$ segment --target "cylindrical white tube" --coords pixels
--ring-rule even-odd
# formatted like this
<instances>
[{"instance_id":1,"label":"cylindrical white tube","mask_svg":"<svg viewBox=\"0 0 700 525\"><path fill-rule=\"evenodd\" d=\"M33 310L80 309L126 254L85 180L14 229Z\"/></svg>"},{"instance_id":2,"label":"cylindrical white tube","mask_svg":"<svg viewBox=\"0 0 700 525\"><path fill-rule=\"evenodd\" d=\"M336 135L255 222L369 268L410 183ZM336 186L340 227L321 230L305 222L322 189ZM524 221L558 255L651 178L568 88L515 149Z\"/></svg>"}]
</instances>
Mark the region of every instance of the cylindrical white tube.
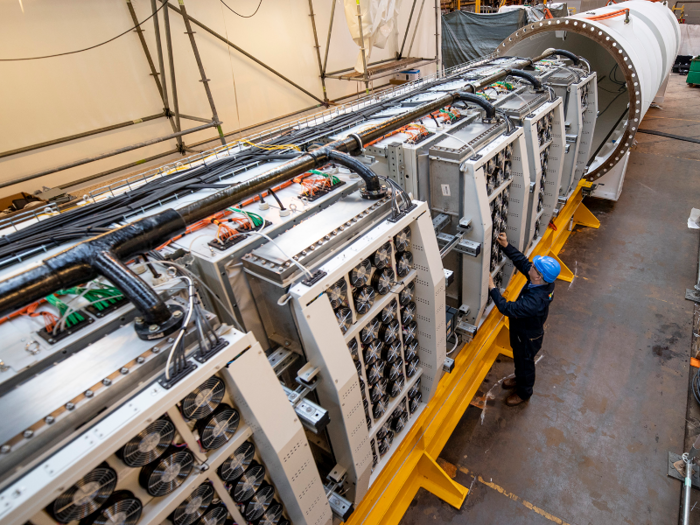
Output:
<instances>
[{"instance_id":1,"label":"cylindrical white tube","mask_svg":"<svg viewBox=\"0 0 700 525\"><path fill-rule=\"evenodd\" d=\"M666 4L644 0L633 0L611 5L564 18L548 19L528 24L505 39L497 48L498 55L534 57L547 48L566 49L588 60L597 74L598 90L598 115L586 179L595 180L605 174L622 159L631 146L639 124L670 71L680 46L680 32L676 18Z\"/></svg>"}]
</instances>

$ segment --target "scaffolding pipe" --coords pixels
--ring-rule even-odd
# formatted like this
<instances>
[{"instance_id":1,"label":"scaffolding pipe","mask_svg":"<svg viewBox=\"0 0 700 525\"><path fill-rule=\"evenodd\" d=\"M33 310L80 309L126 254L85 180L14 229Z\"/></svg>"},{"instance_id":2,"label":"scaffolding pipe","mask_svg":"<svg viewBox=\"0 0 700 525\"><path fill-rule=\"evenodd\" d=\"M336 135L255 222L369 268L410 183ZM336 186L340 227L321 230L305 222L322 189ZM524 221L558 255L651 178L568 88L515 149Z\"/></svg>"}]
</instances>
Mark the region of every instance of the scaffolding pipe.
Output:
<instances>
[{"instance_id":1,"label":"scaffolding pipe","mask_svg":"<svg viewBox=\"0 0 700 525\"><path fill-rule=\"evenodd\" d=\"M181 13L186 27L186 34L188 35L198 68L200 73L201 81L204 87L206 94L212 113L212 122L216 122L218 123L217 127L222 145L226 146L226 141L220 123L211 90L209 86L210 81L206 76L202 60L198 50L196 42L190 21L188 17L184 0L179 0Z\"/></svg>"},{"instance_id":2,"label":"scaffolding pipe","mask_svg":"<svg viewBox=\"0 0 700 525\"><path fill-rule=\"evenodd\" d=\"M280 78L301 91L321 104L325 105L324 101L320 99L305 89L253 56L248 53L224 37L188 14L186 19L211 34L211 35L225 43L254 62ZM180 14L182 14L178 8L168 3L168 7Z\"/></svg>"},{"instance_id":3,"label":"scaffolding pipe","mask_svg":"<svg viewBox=\"0 0 700 525\"><path fill-rule=\"evenodd\" d=\"M403 58L403 53L407 38L410 28L415 8L417 0L413 0L413 1L408 21L405 33L404 34L402 45L400 51L398 55L398 59Z\"/></svg>"},{"instance_id":4,"label":"scaffolding pipe","mask_svg":"<svg viewBox=\"0 0 700 525\"><path fill-rule=\"evenodd\" d=\"M61 171L111 157L116 155L155 144L220 125L219 121L210 123L183 131L152 139L95 156L76 161L63 165L45 170L35 174L22 177L8 181L0 182L0 188L3 188Z\"/></svg>"},{"instance_id":5,"label":"scaffolding pipe","mask_svg":"<svg viewBox=\"0 0 700 525\"><path fill-rule=\"evenodd\" d=\"M114 130L145 122L151 121L165 116L164 112L159 114L151 115L145 117L107 126L105 127L76 134L40 143L2 152L0 152L0 158L8 157L14 155L47 147L87 137L105 132Z\"/></svg>"},{"instance_id":6,"label":"scaffolding pipe","mask_svg":"<svg viewBox=\"0 0 700 525\"><path fill-rule=\"evenodd\" d=\"M177 88L172 41L171 28L169 18L168 9L164 9L163 17L164 16L165 29L166 45L168 53L169 67L173 97L174 119L177 132L181 131L179 104ZM184 153L184 148L181 142L179 142L180 151ZM163 0L162 1L167 2L167 0Z\"/></svg>"},{"instance_id":7,"label":"scaffolding pipe","mask_svg":"<svg viewBox=\"0 0 700 525\"><path fill-rule=\"evenodd\" d=\"M331 12L327 39L323 66L322 71L322 76L325 80L327 68L327 64L329 53L329 49L331 38L335 12L336 6L336 0L331 0Z\"/></svg>"},{"instance_id":8,"label":"scaffolding pipe","mask_svg":"<svg viewBox=\"0 0 700 525\"><path fill-rule=\"evenodd\" d=\"M312 26L316 52L323 93L324 98L324 102L327 107L328 104L328 99L322 62L321 59L320 48L317 31L315 20L315 16L313 8L313 0L309 0L309 4L311 23Z\"/></svg>"}]
</instances>

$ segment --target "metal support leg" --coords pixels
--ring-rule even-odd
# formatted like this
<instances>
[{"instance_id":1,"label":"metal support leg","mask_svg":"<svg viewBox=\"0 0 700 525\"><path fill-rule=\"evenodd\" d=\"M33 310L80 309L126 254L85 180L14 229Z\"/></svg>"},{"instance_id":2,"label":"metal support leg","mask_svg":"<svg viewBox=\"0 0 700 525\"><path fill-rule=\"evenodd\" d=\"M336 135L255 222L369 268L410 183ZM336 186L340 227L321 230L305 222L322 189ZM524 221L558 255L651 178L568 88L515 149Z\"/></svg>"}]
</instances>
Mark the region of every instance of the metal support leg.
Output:
<instances>
[{"instance_id":1,"label":"metal support leg","mask_svg":"<svg viewBox=\"0 0 700 525\"><path fill-rule=\"evenodd\" d=\"M156 39L159 50L160 66L160 71L156 70L152 57L144 37L143 32L131 0L127 0L127 4L132 20L136 26L135 32L137 33L157 88L163 104L164 113L168 120L174 133L181 131L170 118L170 111L167 98L167 88L165 84L165 78L163 74L162 54L160 51L160 45L159 38ZM178 136L176 139L178 147L183 150L182 137ZM157 12L153 18L157 27ZM155 5L153 5L154 11L155 13ZM157 32L156 37L159 37Z\"/></svg>"},{"instance_id":2,"label":"metal support leg","mask_svg":"<svg viewBox=\"0 0 700 525\"><path fill-rule=\"evenodd\" d=\"M191 24L186 11L184 0L179 0L180 8L186 28L186 33L189 37L193 52L197 63L201 78L212 112L212 121L217 123L217 127L222 145L226 145L226 141L220 123L210 88L208 84L209 80L206 76L200 54L199 54Z\"/></svg>"},{"instance_id":3,"label":"metal support leg","mask_svg":"<svg viewBox=\"0 0 700 525\"><path fill-rule=\"evenodd\" d=\"M593 228L600 228L600 222L590 211L584 204L580 204L577 209L573 216L573 220L575 224Z\"/></svg>"},{"instance_id":4,"label":"metal support leg","mask_svg":"<svg viewBox=\"0 0 700 525\"><path fill-rule=\"evenodd\" d=\"M329 99L328 99L325 81L325 77L322 63L321 59L320 48L317 31L315 20L315 16L313 6L313 0L309 0L309 6L311 22L313 33L318 64L322 86L324 101L327 107Z\"/></svg>"},{"instance_id":5,"label":"metal support leg","mask_svg":"<svg viewBox=\"0 0 700 525\"><path fill-rule=\"evenodd\" d=\"M361 5L360 0L357 0L357 12L359 28L359 32L361 41L361 50L363 66L363 76L366 90L366 94L369 94L369 82L367 64L365 46L364 35L363 37L362 20Z\"/></svg>"},{"instance_id":6,"label":"metal support leg","mask_svg":"<svg viewBox=\"0 0 700 525\"><path fill-rule=\"evenodd\" d=\"M562 260L555 253L550 251L549 256L555 259L559 263L561 267L561 271L557 279L567 282L572 282L574 278L574 274Z\"/></svg>"},{"instance_id":7,"label":"metal support leg","mask_svg":"<svg viewBox=\"0 0 700 525\"><path fill-rule=\"evenodd\" d=\"M174 120L175 126L178 132L181 131L180 115L179 108L179 102L177 92L177 88L172 41L171 29L169 19L169 13L167 7L163 11L165 27L166 46L168 51L169 65L171 83L173 100L174 116ZM183 155L185 152L183 145L180 143L180 151ZM166 2L169 0L160 0Z\"/></svg>"},{"instance_id":8,"label":"metal support leg","mask_svg":"<svg viewBox=\"0 0 700 525\"><path fill-rule=\"evenodd\" d=\"M336 7L336 0L331 0L331 12L328 32L325 53L323 66L322 71L322 78L325 80L327 69L327 64L329 53L329 49L331 38Z\"/></svg>"}]
</instances>

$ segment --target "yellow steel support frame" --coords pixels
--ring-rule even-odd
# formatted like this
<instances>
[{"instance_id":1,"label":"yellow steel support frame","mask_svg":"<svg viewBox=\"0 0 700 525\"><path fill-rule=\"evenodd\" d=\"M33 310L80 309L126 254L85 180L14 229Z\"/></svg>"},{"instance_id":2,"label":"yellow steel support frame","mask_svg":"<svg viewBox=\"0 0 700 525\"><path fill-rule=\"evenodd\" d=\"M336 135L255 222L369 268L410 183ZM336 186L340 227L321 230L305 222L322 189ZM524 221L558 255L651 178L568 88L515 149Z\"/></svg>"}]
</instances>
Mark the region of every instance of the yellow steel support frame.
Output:
<instances>
[{"instance_id":1,"label":"yellow steel support frame","mask_svg":"<svg viewBox=\"0 0 700 525\"><path fill-rule=\"evenodd\" d=\"M456 508L460 508L468 493L468 489L452 480L435 461L469 405L498 355L512 356L509 340L509 327L507 318L494 309L482 324L473 340L464 346L456 357L453 371L442 378L435 394L408 433L403 437L403 441L348 521L348 525L391 525L398 524L420 487L424 488ZM591 183L582 181L536 247L531 255L547 255L555 257L562 265L561 279L570 282L574 275L557 256L575 225L598 228L601 224L583 204L583 190L591 187ZM515 298L526 282L526 277L519 273L511 280L503 295L507 298Z\"/></svg>"}]
</instances>

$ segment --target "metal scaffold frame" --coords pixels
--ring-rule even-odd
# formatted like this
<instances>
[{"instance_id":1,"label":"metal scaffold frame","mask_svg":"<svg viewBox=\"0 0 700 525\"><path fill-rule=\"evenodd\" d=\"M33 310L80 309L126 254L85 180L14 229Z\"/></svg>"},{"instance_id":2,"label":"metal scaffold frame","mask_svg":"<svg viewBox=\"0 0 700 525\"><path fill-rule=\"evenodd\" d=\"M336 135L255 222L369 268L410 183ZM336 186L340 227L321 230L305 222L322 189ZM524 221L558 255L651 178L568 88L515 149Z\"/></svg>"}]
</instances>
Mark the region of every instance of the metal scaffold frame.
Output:
<instances>
[{"instance_id":1,"label":"metal scaffold frame","mask_svg":"<svg viewBox=\"0 0 700 525\"><path fill-rule=\"evenodd\" d=\"M434 58L428 58L410 57L411 52L425 4L427 0L421 0L421 5L417 15L411 40L407 52L407 58L403 55L407 38L410 31L417 0L413 0L407 25L403 37L401 47L394 58L368 63L362 26L363 22L360 0L356 1L360 38L361 43L360 48L363 66L363 72L359 73L352 67L331 72L327 72L327 66L337 0L331 0L331 13L325 49L325 55L322 63L313 6L313 0L309 0L310 17L318 60L325 104L329 104L326 87L326 79L349 80L364 83L366 95L370 92L370 84L373 80L386 77L408 68L436 63L439 71L440 67L439 38L439 18L440 8L438 0L434 1L435 17L435 45L436 53Z\"/></svg>"},{"instance_id":2,"label":"metal scaffold frame","mask_svg":"<svg viewBox=\"0 0 700 525\"><path fill-rule=\"evenodd\" d=\"M494 308L479 329L473 340L463 346L456 357L453 371L442 378L436 392L387 464L348 521L347 525L391 525L398 524L419 489L422 487L456 508L460 508L470 490L455 481L435 462L499 354L511 357L508 319ZM563 267L559 279L568 282L573 281L574 273L559 259L558 255L576 225L598 229L600 222L581 201L592 187L592 183L582 180L574 193L551 224L531 255L548 255L556 258ZM506 299L515 299L526 282L525 276L519 273L511 281L503 294Z\"/></svg>"},{"instance_id":3,"label":"metal scaffold frame","mask_svg":"<svg viewBox=\"0 0 700 525\"><path fill-rule=\"evenodd\" d=\"M179 0L180 9L173 8L182 15L193 52L212 114L210 119L182 114L179 109L170 22L167 9L156 6L158 1L172 8L168 0L151 0L152 14L158 64L157 69L143 33L142 25L139 21L131 0L126 1L131 19L135 26L134 31L138 37L163 105L163 111L156 114L64 137L11 150L0 152L0 158L7 157L100 134L164 117L168 120L172 128L173 133L120 148L98 155L57 166L36 173L0 183L1 188L24 182L107 158L155 144L175 139L177 144L176 148L136 162L82 179L78 182L84 182L175 153L184 154L193 150L184 143L183 136L214 127L218 130L221 143L226 143L203 65L186 10L184 0ZM159 18L158 13L162 8L172 93L173 110L170 106L166 80ZM182 130L180 118L204 123L198 126Z\"/></svg>"}]
</instances>

